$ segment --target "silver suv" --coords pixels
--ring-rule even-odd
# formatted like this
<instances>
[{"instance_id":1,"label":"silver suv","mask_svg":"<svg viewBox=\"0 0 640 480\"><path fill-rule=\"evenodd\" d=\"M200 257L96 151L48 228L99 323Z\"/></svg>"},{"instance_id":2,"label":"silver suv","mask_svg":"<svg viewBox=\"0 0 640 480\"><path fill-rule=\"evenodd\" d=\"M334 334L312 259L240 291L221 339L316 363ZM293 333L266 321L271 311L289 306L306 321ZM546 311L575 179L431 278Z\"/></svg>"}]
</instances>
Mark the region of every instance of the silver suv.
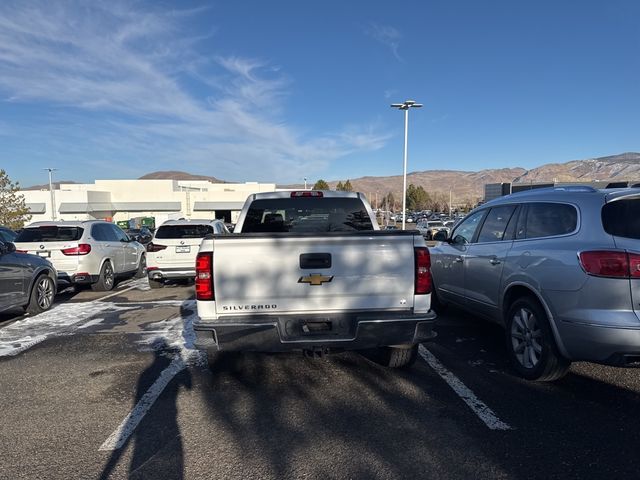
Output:
<instances>
[{"instance_id":1,"label":"silver suv","mask_svg":"<svg viewBox=\"0 0 640 480\"><path fill-rule=\"evenodd\" d=\"M77 285L90 284L93 290L103 291L112 290L117 279L135 276L139 278L146 275L146 256L144 247L130 238L118 227L113 223L98 220L94 221L81 221L33 222L18 235L14 242L18 251L34 254L49 260L57 270L59 282Z\"/></svg>"},{"instance_id":2,"label":"silver suv","mask_svg":"<svg viewBox=\"0 0 640 480\"><path fill-rule=\"evenodd\" d=\"M432 273L435 285L436 303L442 306L450 303L505 326L507 350L516 371L526 379L553 381L566 373L571 361L581 360L620 366L629 366L640 362L640 188L597 190L590 187L571 186L532 190L499 198L474 210L459 223L449 237L437 233L435 239L443 241L431 249Z\"/></svg>"}]
</instances>

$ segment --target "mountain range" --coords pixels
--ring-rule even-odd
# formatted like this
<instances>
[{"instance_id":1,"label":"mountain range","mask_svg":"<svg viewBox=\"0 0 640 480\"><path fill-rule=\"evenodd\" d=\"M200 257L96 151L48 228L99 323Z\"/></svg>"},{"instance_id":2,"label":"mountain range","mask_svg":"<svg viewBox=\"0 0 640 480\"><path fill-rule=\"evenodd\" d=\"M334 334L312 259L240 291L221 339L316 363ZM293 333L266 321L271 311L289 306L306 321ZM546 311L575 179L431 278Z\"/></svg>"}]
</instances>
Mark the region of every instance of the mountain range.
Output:
<instances>
[{"instance_id":1,"label":"mountain range","mask_svg":"<svg viewBox=\"0 0 640 480\"><path fill-rule=\"evenodd\" d=\"M475 203L484 196L484 184L505 182L518 183L599 181L621 179L640 182L640 153L628 152L622 154L583 160L575 160L564 163L550 163L528 170L520 167L482 170L478 171L432 170L407 173L407 183L422 187L432 196L437 195L448 200L449 193L454 197L453 204ZM371 201L375 201L376 196L382 197L390 192L397 198L401 198L402 184L402 175L380 177L368 176L350 179L353 189L367 194ZM159 171L144 175L139 179L206 180L216 183L229 183L216 177L191 174L179 171ZM345 182L347 178L327 182L333 190L339 181ZM27 190L40 189L48 189L48 184L28 187ZM292 185L278 185L283 188L303 188L302 183ZM64 183L76 183L72 181L62 181L55 184Z\"/></svg>"},{"instance_id":2,"label":"mountain range","mask_svg":"<svg viewBox=\"0 0 640 480\"><path fill-rule=\"evenodd\" d=\"M431 170L407 173L407 183L422 187L432 196L437 195L448 201L450 190L454 204L474 204L484 196L484 185L488 183L497 183L508 182L516 184L521 183L599 181L618 179L640 182L640 153L629 152L621 154L591 159L570 161L565 163L550 163L528 170L520 167L496 169L486 169L478 171ZM354 190L365 193L372 202L378 194L379 198L391 191L396 199L401 198L403 175L396 176L378 177L367 176L350 180ZM333 190L339 181L345 182L346 179L327 182ZM301 188L302 184L285 186L292 188Z\"/></svg>"}]
</instances>

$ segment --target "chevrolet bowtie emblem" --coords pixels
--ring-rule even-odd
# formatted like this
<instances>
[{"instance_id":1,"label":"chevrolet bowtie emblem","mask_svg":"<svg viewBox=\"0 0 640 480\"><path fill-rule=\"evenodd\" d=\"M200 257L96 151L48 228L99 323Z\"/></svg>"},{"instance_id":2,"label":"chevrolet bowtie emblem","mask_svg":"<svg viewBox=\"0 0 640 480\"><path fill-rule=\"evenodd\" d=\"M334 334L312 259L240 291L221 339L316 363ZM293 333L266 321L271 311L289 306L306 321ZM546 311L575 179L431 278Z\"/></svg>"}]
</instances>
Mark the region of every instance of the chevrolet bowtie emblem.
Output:
<instances>
[{"instance_id":1,"label":"chevrolet bowtie emblem","mask_svg":"<svg viewBox=\"0 0 640 480\"><path fill-rule=\"evenodd\" d=\"M334 276L327 276L320 274L314 274L316 273L306 276L300 277L298 283L306 283L313 286L319 286L327 282L331 282Z\"/></svg>"}]
</instances>

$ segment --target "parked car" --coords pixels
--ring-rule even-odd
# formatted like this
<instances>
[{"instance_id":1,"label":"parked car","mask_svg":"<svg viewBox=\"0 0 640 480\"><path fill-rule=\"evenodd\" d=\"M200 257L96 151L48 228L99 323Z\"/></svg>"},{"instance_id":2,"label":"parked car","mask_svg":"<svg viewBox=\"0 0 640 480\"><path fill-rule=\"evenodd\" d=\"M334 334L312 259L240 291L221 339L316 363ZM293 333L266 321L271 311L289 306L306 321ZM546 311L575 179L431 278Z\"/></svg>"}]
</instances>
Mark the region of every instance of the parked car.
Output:
<instances>
[{"instance_id":1,"label":"parked car","mask_svg":"<svg viewBox=\"0 0 640 480\"><path fill-rule=\"evenodd\" d=\"M210 234L229 234L228 230L222 220L168 220L157 229L151 242L147 245L148 263L147 271L150 288L162 288L167 280L194 280L196 272L195 267L198 249L203 238Z\"/></svg>"},{"instance_id":2,"label":"parked car","mask_svg":"<svg viewBox=\"0 0 640 480\"><path fill-rule=\"evenodd\" d=\"M146 227L139 228L132 228L124 229L124 232L132 239L144 245L145 245L152 241L153 233Z\"/></svg>"},{"instance_id":3,"label":"parked car","mask_svg":"<svg viewBox=\"0 0 640 480\"><path fill-rule=\"evenodd\" d=\"M421 221L416 226L418 230L423 236L427 240L432 240L434 235L439 231L443 231L448 234L450 229L441 221Z\"/></svg>"},{"instance_id":4,"label":"parked car","mask_svg":"<svg viewBox=\"0 0 640 480\"><path fill-rule=\"evenodd\" d=\"M10 229L6 227L2 226L0 226L0 241L5 242L13 242L15 238L17 235L17 233Z\"/></svg>"},{"instance_id":5,"label":"parked car","mask_svg":"<svg viewBox=\"0 0 640 480\"><path fill-rule=\"evenodd\" d=\"M59 283L78 285L90 285L93 290L106 291L113 289L118 279L136 276L140 278L146 274L146 254L143 246L129 238L119 227L112 223L98 220L82 221L35 222L26 227L15 239L16 248L20 251L34 254L49 260L57 270Z\"/></svg>"},{"instance_id":6,"label":"parked car","mask_svg":"<svg viewBox=\"0 0 640 480\"><path fill-rule=\"evenodd\" d=\"M360 192L306 191L255 193L246 200L233 235L207 237L202 241L196 261L196 292L198 320L194 325L197 347L214 356L220 351L302 351L314 356L337 350L376 349L382 363L390 367L408 366L415 360L419 343L431 338L435 315L430 309L431 278L429 271L429 254L422 237L414 230L404 231L380 230L368 203Z\"/></svg>"},{"instance_id":7,"label":"parked car","mask_svg":"<svg viewBox=\"0 0 640 480\"><path fill-rule=\"evenodd\" d=\"M599 190L577 186L533 190L502 197L478 207L456 226L450 236L438 233L435 238L443 241L431 249L434 290L440 305L453 304L504 326L508 353L516 371L525 378L533 380L556 380L566 373L571 362L581 360L621 366L640 364L640 189Z\"/></svg>"},{"instance_id":8,"label":"parked car","mask_svg":"<svg viewBox=\"0 0 640 480\"><path fill-rule=\"evenodd\" d=\"M47 310L52 306L54 297L57 290L57 272L50 262L40 257L17 252L14 244L10 242L0 241L0 301L0 311L22 307L28 313L34 315Z\"/></svg>"}]
</instances>

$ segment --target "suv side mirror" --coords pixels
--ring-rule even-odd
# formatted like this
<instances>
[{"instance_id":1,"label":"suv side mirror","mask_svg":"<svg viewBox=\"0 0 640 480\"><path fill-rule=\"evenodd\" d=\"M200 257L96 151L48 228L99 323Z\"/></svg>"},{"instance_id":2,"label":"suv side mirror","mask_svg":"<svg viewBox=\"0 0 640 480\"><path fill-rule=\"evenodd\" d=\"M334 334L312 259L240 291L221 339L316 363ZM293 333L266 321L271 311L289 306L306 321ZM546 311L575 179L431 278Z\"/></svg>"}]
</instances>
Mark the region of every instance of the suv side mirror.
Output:
<instances>
[{"instance_id":1,"label":"suv side mirror","mask_svg":"<svg viewBox=\"0 0 640 480\"><path fill-rule=\"evenodd\" d=\"M5 254L13 253L17 250L14 244L10 242L0 242L0 255Z\"/></svg>"},{"instance_id":2,"label":"suv side mirror","mask_svg":"<svg viewBox=\"0 0 640 480\"><path fill-rule=\"evenodd\" d=\"M436 232L434 236L433 235L433 240L436 241L442 242L446 242L448 238L448 236L447 232L441 230L441 231Z\"/></svg>"}]
</instances>

